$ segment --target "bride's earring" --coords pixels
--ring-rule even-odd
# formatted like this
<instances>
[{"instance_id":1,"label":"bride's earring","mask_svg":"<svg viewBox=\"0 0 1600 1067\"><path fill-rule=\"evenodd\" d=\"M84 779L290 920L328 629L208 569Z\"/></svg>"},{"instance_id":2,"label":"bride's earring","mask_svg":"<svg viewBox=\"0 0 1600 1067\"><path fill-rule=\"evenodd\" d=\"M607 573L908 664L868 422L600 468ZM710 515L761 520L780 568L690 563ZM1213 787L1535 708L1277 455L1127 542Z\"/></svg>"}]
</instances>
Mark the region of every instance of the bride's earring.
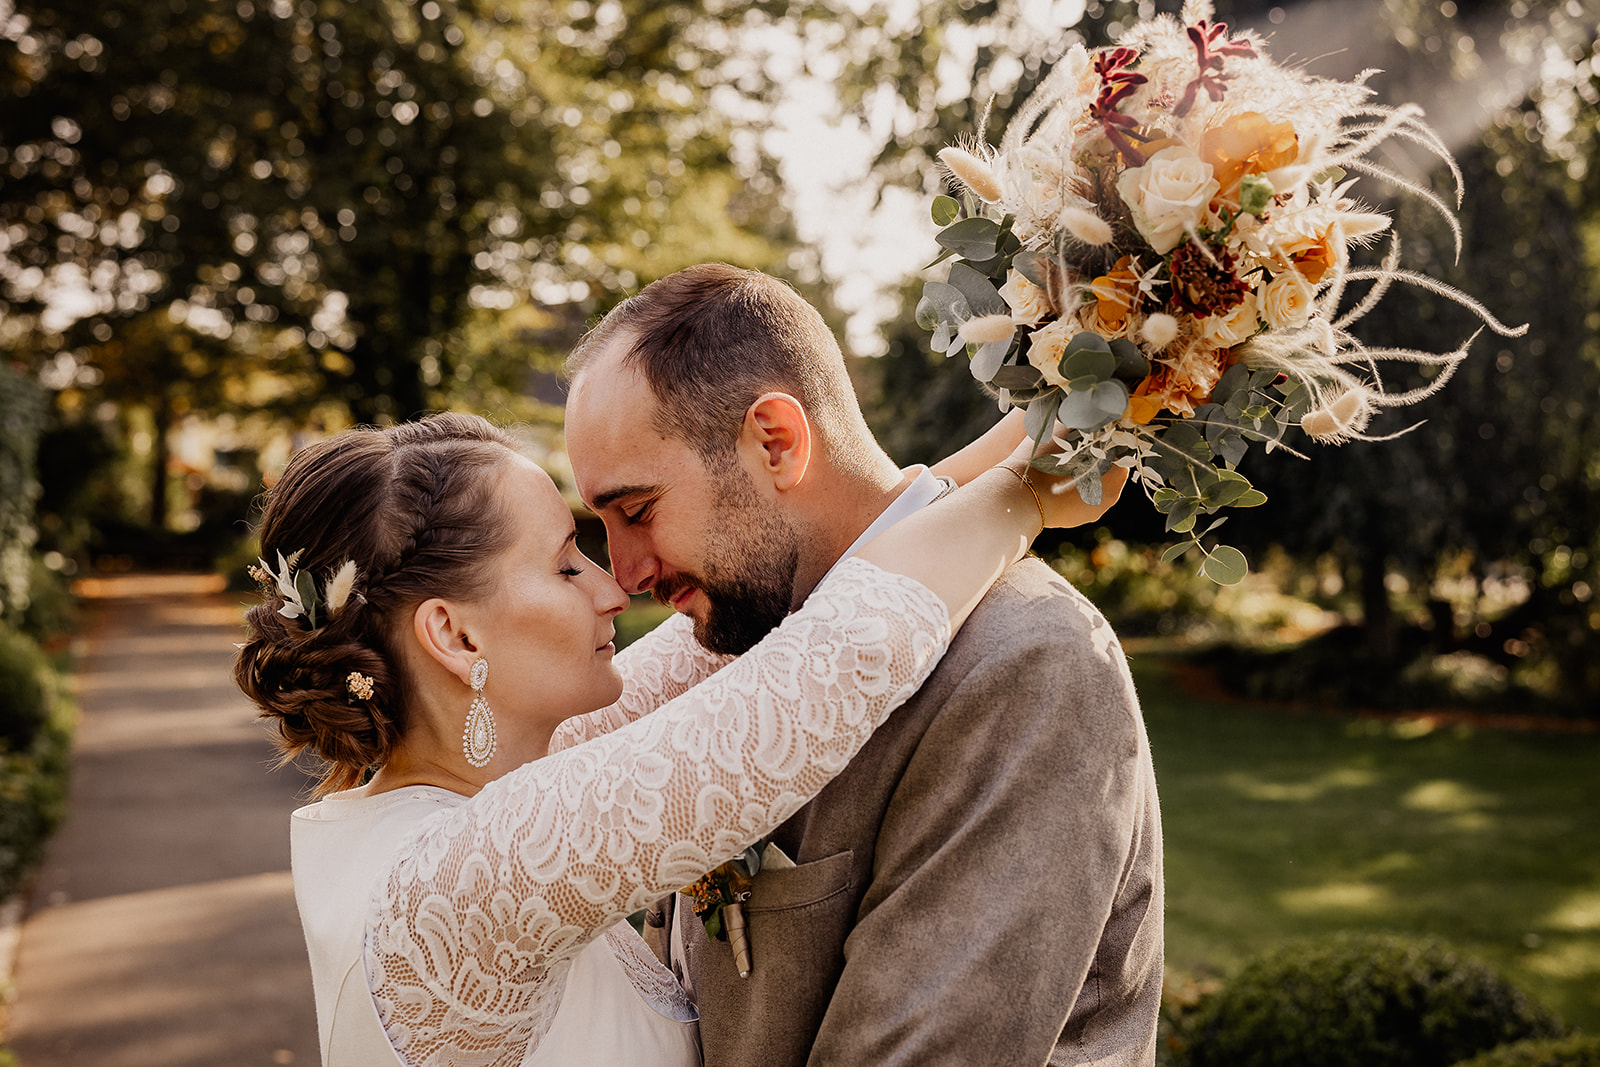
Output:
<instances>
[{"instance_id":1,"label":"bride's earring","mask_svg":"<svg viewBox=\"0 0 1600 1067\"><path fill-rule=\"evenodd\" d=\"M492 712L482 692L487 680L488 668L487 660L480 656L473 663L469 677L470 684L475 694L466 721L463 736L463 753L468 762L475 767L482 768L490 762L497 748L497 740Z\"/></svg>"}]
</instances>

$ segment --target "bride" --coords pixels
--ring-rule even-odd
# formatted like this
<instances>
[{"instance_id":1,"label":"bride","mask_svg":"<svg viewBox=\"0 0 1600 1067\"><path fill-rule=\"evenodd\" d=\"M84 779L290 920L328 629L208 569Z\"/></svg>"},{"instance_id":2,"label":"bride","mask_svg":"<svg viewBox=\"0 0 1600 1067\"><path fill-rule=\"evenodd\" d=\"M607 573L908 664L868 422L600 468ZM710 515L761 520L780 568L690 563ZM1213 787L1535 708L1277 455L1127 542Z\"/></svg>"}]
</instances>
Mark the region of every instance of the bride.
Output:
<instances>
[{"instance_id":1,"label":"bride","mask_svg":"<svg viewBox=\"0 0 1600 1067\"><path fill-rule=\"evenodd\" d=\"M837 774L890 711L918 688L973 605L1044 524L1076 525L1100 514L1027 467L1023 452L882 535L835 571L771 636L736 661L701 650L681 615L618 655L613 622L629 601L613 578L578 552L571 514L551 480L491 424L473 416L443 415L385 430L353 430L300 451L267 496L261 527L263 602L251 609L234 677L274 726L286 755L310 751L326 762L318 800L292 816L293 879L312 964L324 1064L622 1064L687 1067L700 1063L694 1010L624 917L726 861L771 831Z\"/></svg>"}]
</instances>

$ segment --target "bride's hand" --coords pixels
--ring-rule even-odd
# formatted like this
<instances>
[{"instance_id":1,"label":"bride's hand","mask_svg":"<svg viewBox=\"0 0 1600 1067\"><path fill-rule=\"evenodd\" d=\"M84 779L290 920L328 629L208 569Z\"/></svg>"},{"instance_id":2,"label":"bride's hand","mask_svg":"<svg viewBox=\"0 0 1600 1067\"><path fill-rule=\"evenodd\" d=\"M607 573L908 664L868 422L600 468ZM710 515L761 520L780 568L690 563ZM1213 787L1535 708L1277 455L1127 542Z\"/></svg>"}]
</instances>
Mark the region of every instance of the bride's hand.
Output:
<instances>
[{"instance_id":1,"label":"bride's hand","mask_svg":"<svg viewBox=\"0 0 1600 1067\"><path fill-rule=\"evenodd\" d=\"M1024 476L1037 493L1047 528L1068 528L1096 522L1116 503L1128 478L1128 468L1113 465L1101 478L1101 501L1095 505L1085 503L1069 479L1050 475L1028 466L1036 446L1030 438L1017 445L1003 465Z\"/></svg>"}]
</instances>

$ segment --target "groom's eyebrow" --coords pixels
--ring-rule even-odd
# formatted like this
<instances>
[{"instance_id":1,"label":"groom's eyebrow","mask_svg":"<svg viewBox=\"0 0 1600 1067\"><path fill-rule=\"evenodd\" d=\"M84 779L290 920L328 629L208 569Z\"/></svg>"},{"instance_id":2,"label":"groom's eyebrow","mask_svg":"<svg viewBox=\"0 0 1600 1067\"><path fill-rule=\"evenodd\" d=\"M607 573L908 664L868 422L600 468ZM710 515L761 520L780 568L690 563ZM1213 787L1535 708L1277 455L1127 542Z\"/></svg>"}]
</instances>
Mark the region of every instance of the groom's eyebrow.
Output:
<instances>
[{"instance_id":1,"label":"groom's eyebrow","mask_svg":"<svg viewBox=\"0 0 1600 1067\"><path fill-rule=\"evenodd\" d=\"M659 490L659 486L642 485L626 485L614 488L598 494L590 503L591 508L597 512L622 499L633 496L656 494Z\"/></svg>"}]
</instances>

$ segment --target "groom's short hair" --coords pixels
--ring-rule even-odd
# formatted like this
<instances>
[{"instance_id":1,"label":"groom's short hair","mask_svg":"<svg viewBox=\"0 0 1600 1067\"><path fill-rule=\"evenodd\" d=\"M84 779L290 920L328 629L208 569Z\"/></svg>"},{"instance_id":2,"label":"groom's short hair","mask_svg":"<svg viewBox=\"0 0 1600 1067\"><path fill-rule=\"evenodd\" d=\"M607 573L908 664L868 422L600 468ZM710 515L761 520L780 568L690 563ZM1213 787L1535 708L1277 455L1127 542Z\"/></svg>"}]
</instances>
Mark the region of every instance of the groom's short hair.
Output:
<instances>
[{"instance_id":1,"label":"groom's short hair","mask_svg":"<svg viewBox=\"0 0 1600 1067\"><path fill-rule=\"evenodd\" d=\"M819 312L784 282L761 273L719 263L706 263L690 267L656 281L616 307L578 342L565 364L569 380L580 376L593 355L617 341L628 345L622 362L639 370L657 399L656 429L685 442L707 460L725 460L732 453L747 409L756 398L770 391L787 392L801 401L826 453L846 447L856 428L865 430L839 345Z\"/></svg>"}]
</instances>

